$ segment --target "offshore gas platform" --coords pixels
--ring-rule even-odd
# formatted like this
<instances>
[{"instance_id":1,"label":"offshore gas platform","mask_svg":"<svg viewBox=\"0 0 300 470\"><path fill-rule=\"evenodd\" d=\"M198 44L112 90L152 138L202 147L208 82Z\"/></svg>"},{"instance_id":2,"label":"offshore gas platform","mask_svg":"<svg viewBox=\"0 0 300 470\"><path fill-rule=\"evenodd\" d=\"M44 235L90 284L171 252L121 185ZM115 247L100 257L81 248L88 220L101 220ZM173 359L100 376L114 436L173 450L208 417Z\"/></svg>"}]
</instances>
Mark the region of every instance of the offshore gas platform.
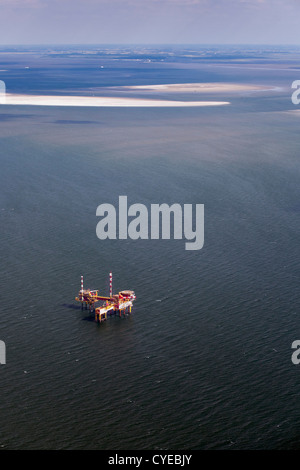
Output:
<instances>
[{"instance_id":1,"label":"offshore gas platform","mask_svg":"<svg viewBox=\"0 0 300 470\"><path fill-rule=\"evenodd\" d=\"M83 276L81 276L81 288L78 295L75 299L76 301L81 302L81 307L88 309L95 314L95 321L100 323L106 320L108 315L117 314L121 317L127 313L131 313L133 302L136 298L134 291L128 290L121 291L117 294L113 295L112 288L112 272L109 275L109 296L104 296L99 294L99 290L84 289L83 284ZM95 308L95 304L101 301L103 302L101 306Z\"/></svg>"}]
</instances>

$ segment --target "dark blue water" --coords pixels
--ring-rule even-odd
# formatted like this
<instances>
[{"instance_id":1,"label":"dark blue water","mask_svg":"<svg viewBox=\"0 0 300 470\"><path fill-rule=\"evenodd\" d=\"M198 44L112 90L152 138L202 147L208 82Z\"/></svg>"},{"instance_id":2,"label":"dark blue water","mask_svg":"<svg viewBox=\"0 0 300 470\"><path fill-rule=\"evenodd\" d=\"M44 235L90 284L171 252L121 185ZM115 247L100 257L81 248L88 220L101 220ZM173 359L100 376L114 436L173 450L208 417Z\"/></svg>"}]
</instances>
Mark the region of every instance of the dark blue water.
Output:
<instances>
[{"instance_id":1,"label":"dark blue water","mask_svg":"<svg viewBox=\"0 0 300 470\"><path fill-rule=\"evenodd\" d=\"M300 367L291 362L293 340L300 339L299 316L299 133L300 119L290 98L290 83L299 78L297 51L239 50L214 51L199 49L189 60L185 50L128 50L129 60L125 61L116 47L110 56L98 48L95 56L78 53L38 50L0 53L1 78L11 93L84 94L94 87L97 95L114 93L107 86L215 81L280 86L280 91L225 95L231 106L210 108L89 108L0 106L0 138L1 298L0 339L6 342L7 364L0 366L0 446L10 449L248 449L297 448L300 440L299 379ZM185 251L184 240L99 240L96 235L96 207L105 201L118 207L118 195L128 195L128 203L205 204L205 244L201 251ZM125 318L113 317L99 326L74 300L80 288L80 275L84 275L85 285L108 293L108 272L113 271L114 292L133 288L137 296L132 315ZM100 76L99 63L104 65L105 76ZM135 62L138 58L152 62Z\"/></svg>"}]
</instances>

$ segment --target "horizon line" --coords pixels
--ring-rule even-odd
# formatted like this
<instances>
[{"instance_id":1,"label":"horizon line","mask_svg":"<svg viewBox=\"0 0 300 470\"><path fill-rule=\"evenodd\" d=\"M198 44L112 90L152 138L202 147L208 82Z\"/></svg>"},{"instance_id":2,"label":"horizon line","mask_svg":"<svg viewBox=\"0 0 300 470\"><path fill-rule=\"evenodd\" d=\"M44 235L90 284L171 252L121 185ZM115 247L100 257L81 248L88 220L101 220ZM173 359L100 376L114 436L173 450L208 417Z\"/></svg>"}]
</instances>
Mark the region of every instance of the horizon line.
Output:
<instances>
[{"instance_id":1,"label":"horizon line","mask_svg":"<svg viewBox=\"0 0 300 470\"><path fill-rule=\"evenodd\" d=\"M4 47L13 47L20 46L24 47L29 46L236 46L252 46L275 47L300 47L300 42L299 44L289 43L284 44L274 43L210 43L212 42L204 43L194 43L190 42L184 43L153 43L149 42L145 43L141 42L131 43L93 43L95 42L87 43L69 43L59 42L57 43L18 43L0 44L0 49Z\"/></svg>"}]
</instances>

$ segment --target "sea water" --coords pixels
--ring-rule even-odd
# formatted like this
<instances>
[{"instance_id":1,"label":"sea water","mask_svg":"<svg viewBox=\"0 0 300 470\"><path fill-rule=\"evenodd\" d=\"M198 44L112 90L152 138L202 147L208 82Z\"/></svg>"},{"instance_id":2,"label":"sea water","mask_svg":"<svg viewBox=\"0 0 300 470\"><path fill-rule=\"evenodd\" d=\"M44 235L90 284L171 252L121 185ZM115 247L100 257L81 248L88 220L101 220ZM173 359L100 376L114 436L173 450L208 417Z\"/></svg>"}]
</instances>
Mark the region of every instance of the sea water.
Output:
<instances>
[{"instance_id":1,"label":"sea water","mask_svg":"<svg viewBox=\"0 0 300 470\"><path fill-rule=\"evenodd\" d=\"M163 93L163 99L229 100L231 105L209 108L105 108L0 106L0 137L1 299L0 338L6 345L6 364L0 364L0 446L10 449L260 449L300 447L299 367L291 362L291 343L300 338L299 305L299 183L300 119L291 100L291 82L300 78L296 65L300 50L263 48L155 47L65 47L57 48L26 48L2 49L0 56L0 79L4 81L8 93L116 96L144 96L142 92L123 91L112 87L174 83L224 82L266 86L264 91L214 94ZM98 204L108 203L117 206L119 196L127 195L129 204L205 204L205 241L201 251L185 251L182 240L99 240L96 234ZM75 302L83 274L85 286L109 294L109 272L113 272L113 291L134 290L137 297L131 314L122 319L114 315L100 325Z\"/></svg>"}]
</instances>

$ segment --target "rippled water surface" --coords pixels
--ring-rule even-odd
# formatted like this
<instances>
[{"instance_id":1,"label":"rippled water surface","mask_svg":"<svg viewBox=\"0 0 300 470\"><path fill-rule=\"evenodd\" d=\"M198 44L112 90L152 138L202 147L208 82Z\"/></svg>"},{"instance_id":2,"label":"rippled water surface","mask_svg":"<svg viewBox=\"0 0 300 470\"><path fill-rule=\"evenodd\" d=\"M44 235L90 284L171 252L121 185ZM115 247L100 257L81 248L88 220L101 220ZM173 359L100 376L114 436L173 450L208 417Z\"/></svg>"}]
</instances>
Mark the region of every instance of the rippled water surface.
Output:
<instances>
[{"instance_id":1,"label":"rippled water surface","mask_svg":"<svg viewBox=\"0 0 300 470\"><path fill-rule=\"evenodd\" d=\"M0 106L0 142L1 298L0 339L6 342L7 364L0 366L0 446L11 449L258 449L298 447L300 431L299 418L300 368L291 362L291 343L300 337L299 306L299 155L300 117L290 98L290 83L300 77L293 65L298 51L285 55L268 51L263 59L256 60L255 51L228 57L228 52L187 59L182 51L161 57L159 51L132 53L127 63L122 57L99 54L87 59L86 54L56 56L53 52L39 50L18 54L0 52L0 66L9 92L36 93L91 93L89 86L108 94L106 86L217 81L277 86L278 90L224 96L232 103L226 107L202 108L89 108ZM186 251L184 240L99 240L96 235L96 206L105 202L118 206L118 195L128 195L128 204L205 204L205 242L202 251ZM108 272L113 271L114 292L132 288L137 295L132 314L125 318L111 317L100 326L74 300L80 288L80 275L84 275L85 286L108 293ZM172 94L171 99L183 99L182 95ZM98 74L102 63L105 76Z\"/></svg>"}]
</instances>

